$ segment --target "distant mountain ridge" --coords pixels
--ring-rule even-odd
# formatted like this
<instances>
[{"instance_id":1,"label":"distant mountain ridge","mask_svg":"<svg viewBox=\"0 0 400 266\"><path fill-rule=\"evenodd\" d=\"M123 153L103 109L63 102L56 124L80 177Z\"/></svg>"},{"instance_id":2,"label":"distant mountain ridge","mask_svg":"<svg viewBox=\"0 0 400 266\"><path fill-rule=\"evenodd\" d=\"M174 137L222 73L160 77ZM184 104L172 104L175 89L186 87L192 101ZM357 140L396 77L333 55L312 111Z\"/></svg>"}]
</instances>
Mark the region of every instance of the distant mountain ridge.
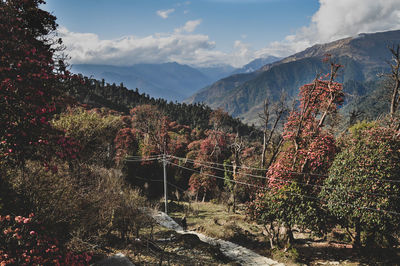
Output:
<instances>
[{"instance_id":1,"label":"distant mountain ridge","mask_svg":"<svg viewBox=\"0 0 400 266\"><path fill-rule=\"evenodd\" d=\"M301 52L285 58L279 61L266 65L256 72L238 74L226 77L202 89L187 100L188 103L203 102L214 108L221 107L234 116L238 117L249 123L256 123L258 119L258 114L262 109L262 103L266 97L277 100L281 90L285 90L289 96L296 97L300 86L313 80L317 73L325 73L329 71L328 65L321 61L326 54L331 54L333 59L344 66L337 81L344 82L346 92L351 92L355 89L353 84L366 82L378 79L376 74L388 69L387 60L390 60L391 56L387 46L400 44L400 30L367 34L361 34L353 38L347 38L325 44L317 44ZM358 91L362 96L365 91Z\"/></svg>"},{"instance_id":2,"label":"distant mountain ridge","mask_svg":"<svg viewBox=\"0 0 400 266\"><path fill-rule=\"evenodd\" d=\"M73 64L70 70L75 73L80 73L86 76L91 76L97 79L105 79L106 82L119 84L122 83L130 89L137 89L155 98L163 98L167 100L177 101L181 101L193 94L205 86L211 84L217 80L232 73L235 68L228 66L221 66L206 68L194 68L187 65L183 65L173 62L174 63L152 64L138 64L130 66L93 65L89 64Z\"/></svg>"},{"instance_id":3,"label":"distant mountain ridge","mask_svg":"<svg viewBox=\"0 0 400 266\"><path fill-rule=\"evenodd\" d=\"M278 61L283 58L281 58L273 56L267 56L269 57L262 58L258 58L253 60L247 64L240 68L232 72L232 75L237 74L246 73L250 73L258 70L264 66L268 64L270 64Z\"/></svg>"}]
</instances>

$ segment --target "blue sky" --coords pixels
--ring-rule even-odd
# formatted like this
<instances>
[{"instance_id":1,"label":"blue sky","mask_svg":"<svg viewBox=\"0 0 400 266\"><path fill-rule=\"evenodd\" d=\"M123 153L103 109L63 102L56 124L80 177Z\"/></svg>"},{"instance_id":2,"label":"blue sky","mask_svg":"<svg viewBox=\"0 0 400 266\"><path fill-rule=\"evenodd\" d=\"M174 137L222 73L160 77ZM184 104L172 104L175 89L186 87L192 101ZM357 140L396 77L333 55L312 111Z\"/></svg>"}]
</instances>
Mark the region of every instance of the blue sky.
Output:
<instances>
[{"instance_id":1,"label":"blue sky","mask_svg":"<svg viewBox=\"0 0 400 266\"><path fill-rule=\"evenodd\" d=\"M230 0L193 0L189 2L185 1L147 0L48 0L46 8L57 16L59 24L75 32L90 32L98 34L101 39L113 39L128 35L133 35L144 37L151 34L169 32L183 25L189 20L203 20L196 31L207 35L217 43L217 47L223 49L231 49L235 40L245 40L253 45L257 49L264 47L267 43L282 39L288 34L292 34L301 26L307 25L311 17L318 9L319 5L317 0L253 0L246 1ZM165 20L157 14L157 11L175 9Z\"/></svg>"},{"instance_id":2,"label":"blue sky","mask_svg":"<svg viewBox=\"0 0 400 266\"><path fill-rule=\"evenodd\" d=\"M304 49L313 44L330 41L364 32L373 32L400 28L400 0L193 0L189 1L161 0L48 0L44 8L55 15L60 26L60 36L64 39L72 62L101 64L130 65L137 63L152 63L174 61L185 64L206 66L227 63L238 67L253 59L270 55L286 56Z\"/></svg>"}]
</instances>

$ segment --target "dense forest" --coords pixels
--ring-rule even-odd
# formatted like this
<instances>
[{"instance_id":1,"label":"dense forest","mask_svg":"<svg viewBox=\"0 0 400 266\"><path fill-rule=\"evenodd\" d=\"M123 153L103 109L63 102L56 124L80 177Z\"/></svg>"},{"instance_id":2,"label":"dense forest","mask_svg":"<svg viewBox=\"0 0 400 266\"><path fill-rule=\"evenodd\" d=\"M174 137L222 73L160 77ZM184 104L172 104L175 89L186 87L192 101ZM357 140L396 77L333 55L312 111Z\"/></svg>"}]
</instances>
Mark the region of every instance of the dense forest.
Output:
<instances>
[{"instance_id":1,"label":"dense forest","mask_svg":"<svg viewBox=\"0 0 400 266\"><path fill-rule=\"evenodd\" d=\"M174 102L169 101L160 98L156 99L144 93L140 94L138 89L134 90L127 89L122 82L118 87L115 83L111 84L105 82L104 79L100 81L79 75L79 80L72 80L64 85L67 95L69 95L81 104L86 104L86 107L97 108L106 108L118 111L124 114L128 114L129 110L137 106L147 104L155 106L171 120L183 125L186 125L195 128L209 129L211 127L208 123L212 109L202 103L190 104ZM244 124L237 118L226 116L224 123L235 131L242 135L249 135L253 132L253 137L261 136L255 127Z\"/></svg>"},{"instance_id":2,"label":"dense forest","mask_svg":"<svg viewBox=\"0 0 400 266\"><path fill-rule=\"evenodd\" d=\"M231 205L234 213L239 204L244 205L249 221L263 225L267 233L270 248L286 248L294 242L293 231L295 227L306 228L323 237L335 227L345 228L354 247L397 247L400 233L400 125L398 113L399 102L400 56L399 46L392 48L391 72L387 74L388 85L381 88L392 97L386 102L388 113L378 119L363 122L355 113L351 124L343 132L338 111L346 96L342 84L336 81L338 71L342 66L327 56L325 60L329 70L327 74L316 77L314 81L299 88L298 101L289 106L284 94L275 102L264 100L264 110L260 117L263 126L259 129L247 126L220 109L213 110L202 104L193 105L169 102L118 86L68 73L62 54L62 40L55 38L53 34L57 27L54 16L40 9L41 0L11 0L0 2L0 133L0 260L2 265L83 265L91 263L93 249L116 238L124 242L133 237L139 238L143 230L152 228L154 221L142 210L151 206L164 195L161 183L163 164L167 165L169 198L199 201L217 201Z\"/></svg>"}]
</instances>

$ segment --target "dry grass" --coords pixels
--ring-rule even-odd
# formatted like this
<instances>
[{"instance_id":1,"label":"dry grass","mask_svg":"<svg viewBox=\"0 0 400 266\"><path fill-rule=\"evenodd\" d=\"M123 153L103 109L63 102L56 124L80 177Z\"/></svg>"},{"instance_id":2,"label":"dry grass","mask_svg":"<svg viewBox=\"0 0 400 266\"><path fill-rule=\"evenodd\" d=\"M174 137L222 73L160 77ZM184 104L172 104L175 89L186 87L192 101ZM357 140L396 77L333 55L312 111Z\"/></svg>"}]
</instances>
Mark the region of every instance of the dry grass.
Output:
<instances>
[{"instance_id":1,"label":"dry grass","mask_svg":"<svg viewBox=\"0 0 400 266\"><path fill-rule=\"evenodd\" d=\"M267 239L262 233L262 227L246 219L245 211L228 212L226 207L221 204L215 204L208 202L199 202L195 203L191 203L190 206L186 203L180 203L184 207L177 208L173 208L169 214L173 218L179 223L180 219L186 214L187 220L188 230L198 231L212 237L227 240L254 250L258 253L267 256L271 255L267 245Z\"/></svg>"},{"instance_id":2,"label":"dry grass","mask_svg":"<svg viewBox=\"0 0 400 266\"><path fill-rule=\"evenodd\" d=\"M400 257L400 250L387 250L371 251L365 250L357 251L352 249L342 229L337 228L329 236L327 241L312 236L312 234L303 232L295 232L294 235L297 240L294 246L285 251L281 250L271 250L267 244L268 240L263 234L263 230L261 226L247 220L244 211L240 211L236 213L228 212L226 207L221 204L215 204L208 202L199 202L190 204L181 202L179 207L175 202L171 204L171 210L169 215L179 223L180 220L185 214L187 218L188 229L200 232L212 237L223 239L233 242L251 249L260 254L289 265L329 265L330 263L344 265L365 265L369 264L384 265L399 265Z\"/></svg>"}]
</instances>

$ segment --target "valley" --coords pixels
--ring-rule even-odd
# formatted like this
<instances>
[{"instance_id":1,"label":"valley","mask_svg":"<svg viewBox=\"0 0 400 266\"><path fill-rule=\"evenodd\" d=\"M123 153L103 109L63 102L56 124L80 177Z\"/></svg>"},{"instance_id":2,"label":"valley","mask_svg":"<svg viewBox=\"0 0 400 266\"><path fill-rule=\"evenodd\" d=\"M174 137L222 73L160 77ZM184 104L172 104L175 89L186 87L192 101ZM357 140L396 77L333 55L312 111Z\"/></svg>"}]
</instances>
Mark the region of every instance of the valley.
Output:
<instances>
[{"instance_id":1,"label":"valley","mask_svg":"<svg viewBox=\"0 0 400 266\"><path fill-rule=\"evenodd\" d=\"M0 6L0 265L336 265L397 265L400 260L400 8L398 1L351 0L269 1L218 0L200 1L100 1L95 5L89 1L3 0Z\"/></svg>"}]
</instances>

